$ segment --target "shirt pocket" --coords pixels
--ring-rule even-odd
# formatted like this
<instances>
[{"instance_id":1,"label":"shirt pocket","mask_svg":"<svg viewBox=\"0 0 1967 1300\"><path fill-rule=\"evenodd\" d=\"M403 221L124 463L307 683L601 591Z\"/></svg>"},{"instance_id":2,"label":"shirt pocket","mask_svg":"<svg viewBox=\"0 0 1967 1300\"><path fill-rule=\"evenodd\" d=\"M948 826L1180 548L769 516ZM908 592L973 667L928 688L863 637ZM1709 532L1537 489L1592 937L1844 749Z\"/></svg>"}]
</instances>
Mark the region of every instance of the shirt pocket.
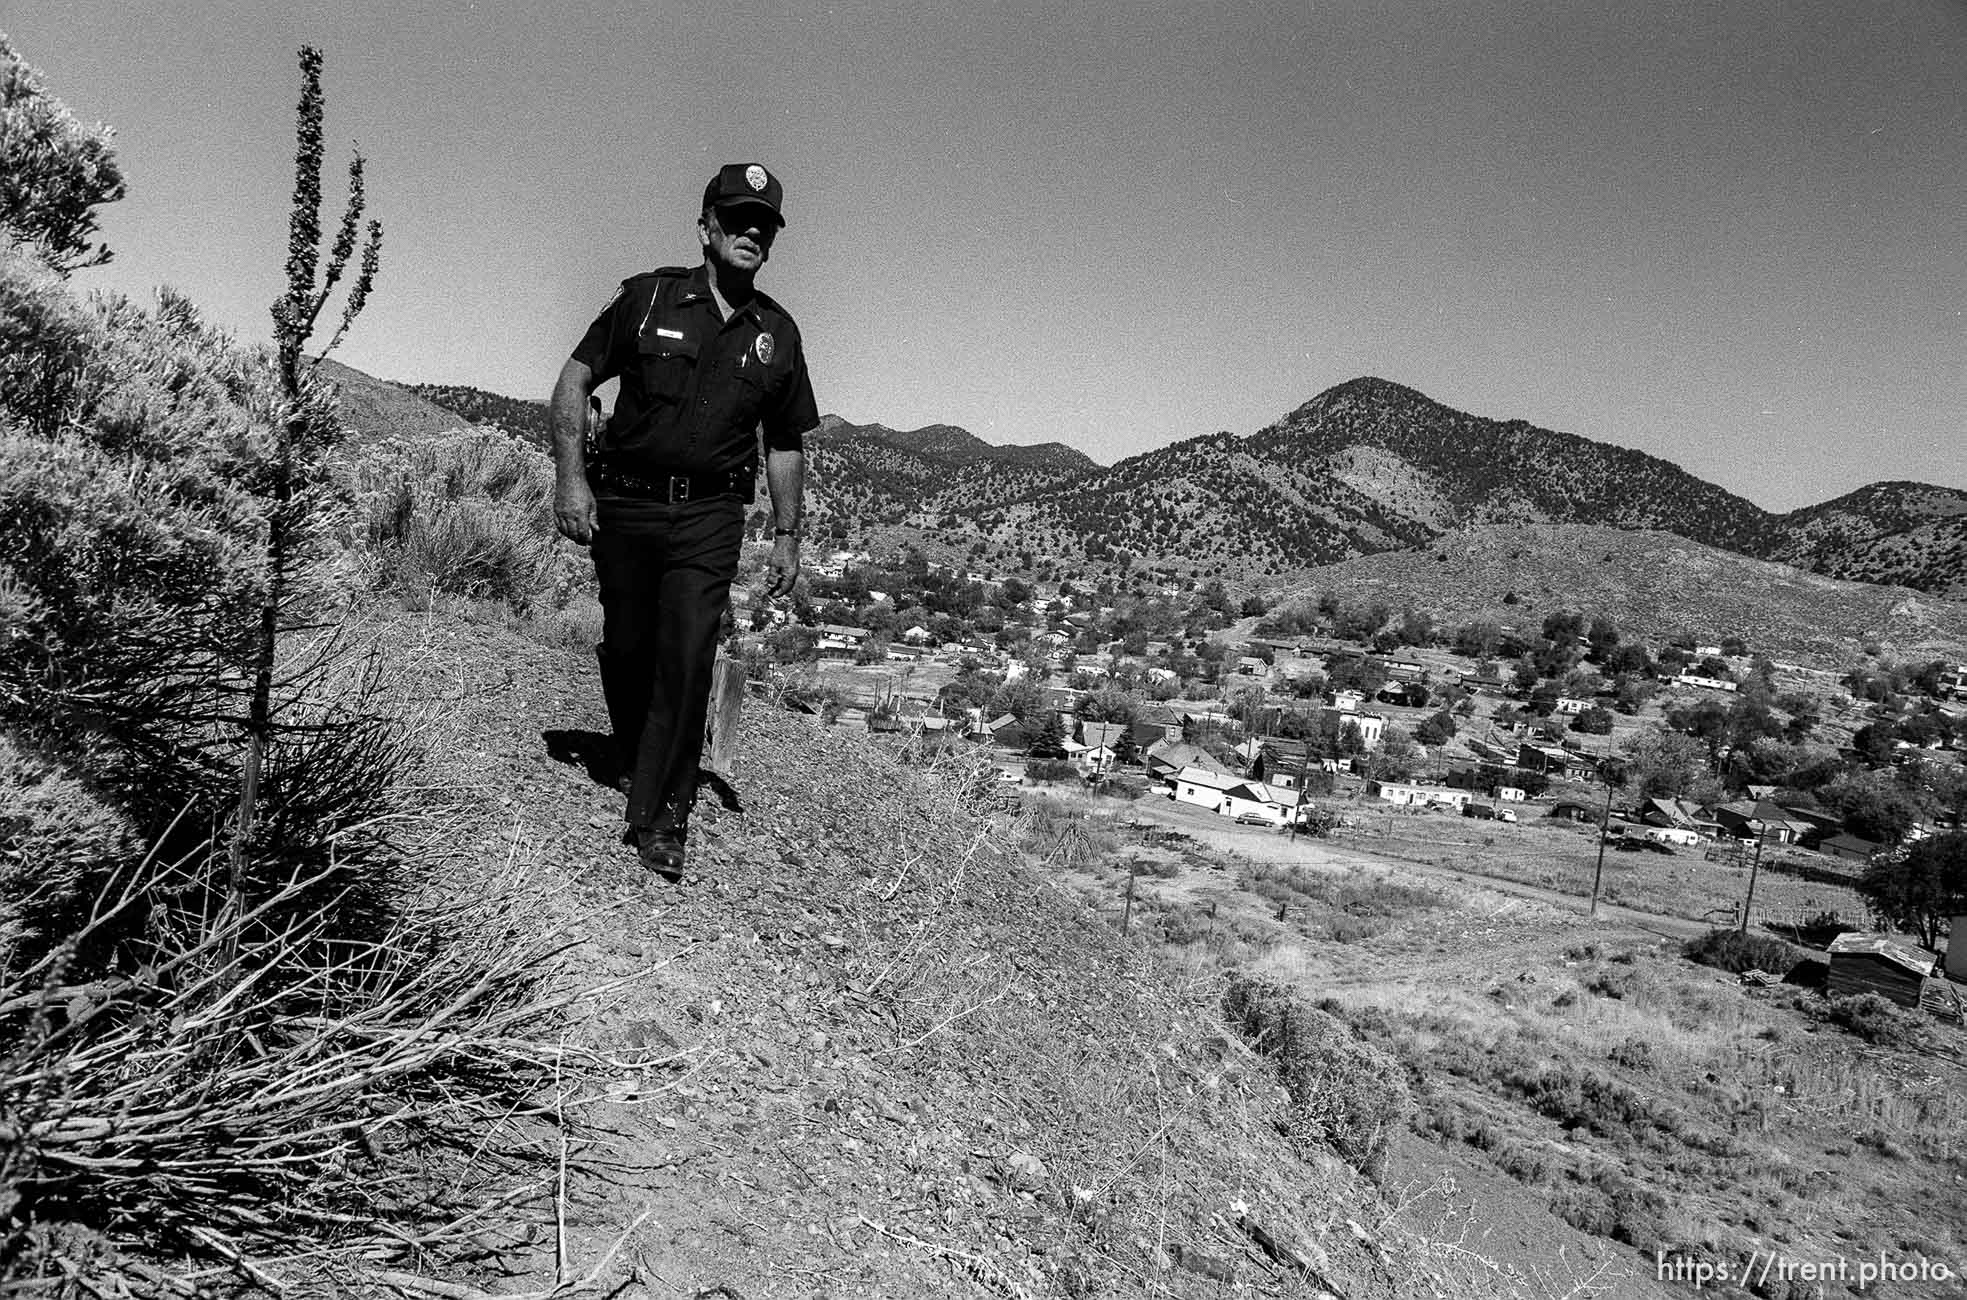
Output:
<instances>
[{"instance_id":1,"label":"shirt pocket","mask_svg":"<svg viewBox=\"0 0 1967 1300\"><path fill-rule=\"evenodd\" d=\"M688 392L698 364L699 344L695 339L669 337L653 330L641 336L638 344L641 375L646 398L652 406L674 409L682 403Z\"/></svg>"}]
</instances>

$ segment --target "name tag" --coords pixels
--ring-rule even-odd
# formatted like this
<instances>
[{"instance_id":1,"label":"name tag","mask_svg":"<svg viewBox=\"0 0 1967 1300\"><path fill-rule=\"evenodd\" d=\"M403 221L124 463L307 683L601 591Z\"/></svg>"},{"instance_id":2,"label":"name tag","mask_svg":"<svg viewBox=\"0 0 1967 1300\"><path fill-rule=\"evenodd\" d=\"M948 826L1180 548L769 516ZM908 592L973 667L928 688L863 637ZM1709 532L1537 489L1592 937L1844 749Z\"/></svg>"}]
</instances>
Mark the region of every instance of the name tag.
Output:
<instances>
[{"instance_id":1,"label":"name tag","mask_svg":"<svg viewBox=\"0 0 1967 1300\"><path fill-rule=\"evenodd\" d=\"M678 340L681 340L686 336L680 331L657 327L655 331L656 335L660 337Z\"/></svg>"}]
</instances>

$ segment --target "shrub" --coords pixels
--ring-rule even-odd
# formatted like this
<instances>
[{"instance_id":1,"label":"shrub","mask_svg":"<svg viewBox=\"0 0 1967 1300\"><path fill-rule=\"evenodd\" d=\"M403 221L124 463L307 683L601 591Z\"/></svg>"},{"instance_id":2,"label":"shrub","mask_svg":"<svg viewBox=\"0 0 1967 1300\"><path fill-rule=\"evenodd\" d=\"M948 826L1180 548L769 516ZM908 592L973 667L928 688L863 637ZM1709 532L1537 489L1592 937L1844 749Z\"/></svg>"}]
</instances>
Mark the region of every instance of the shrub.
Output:
<instances>
[{"instance_id":1,"label":"shrub","mask_svg":"<svg viewBox=\"0 0 1967 1300\"><path fill-rule=\"evenodd\" d=\"M1653 1064L1653 1046L1645 1040L1634 1038L1628 1038L1608 1053L1608 1059L1623 1067L1636 1070L1649 1070Z\"/></svg>"},{"instance_id":2,"label":"shrub","mask_svg":"<svg viewBox=\"0 0 1967 1300\"><path fill-rule=\"evenodd\" d=\"M1235 975L1225 996L1225 1013L1231 1024L1254 1046L1274 1061L1291 1102L1288 1126L1296 1138L1327 1143L1350 1165L1374 1180L1384 1177L1387 1155L1394 1133L1409 1121L1412 1105L1398 1061L1380 1049L1357 1040L1343 1022L1299 999L1282 985Z\"/></svg>"},{"instance_id":3,"label":"shrub","mask_svg":"<svg viewBox=\"0 0 1967 1300\"><path fill-rule=\"evenodd\" d=\"M1063 759L1036 758L1026 761L1025 776L1036 784L1053 784L1069 780L1077 780L1078 772L1071 762Z\"/></svg>"},{"instance_id":4,"label":"shrub","mask_svg":"<svg viewBox=\"0 0 1967 1300\"><path fill-rule=\"evenodd\" d=\"M89 246L98 226L93 208L123 198L124 184L106 126L83 127L60 100L47 93L38 76L0 35L0 231L35 244L59 273L108 262L112 256L106 245Z\"/></svg>"},{"instance_id":5,"label":"shrub","mask_svg":"<svg viewBox=\"0 0 1967 1300\"><path fill-rule=\"evenodd\" d=\"M371 587L414 599L438 592L502 603L522 614L563 605L586 573L569 548L561 548L551 513L552 467L543 455L495 430L466 430L420 441L411 447L371 446L344 470L356 504L356 527L344 536L344 543L362 555Z\"/></svg>"},{"instance_id":6,"label":"shrub","mask_svg":"<svg viewBox=\"0 0 1967 1300\"><path fill-rule=\"evenodd\" d=\"M1687 942L1683 950L1684 955L1695 962L1735 974L1756 968L1779 976L1787 975L1803 956L1790 944L1770 936L1744 935L1734 930L1715 930Z\"/></svg>"},{"instance_id":7,"label":"shrub","mask_svg":"<svg viewBox=\"0 0 1967 1300\"><path fill-rule=\"evenodd\" d=\"M1907 1013L1895 1003L1879 994L1867 992L1848 996L1830 998L1825 1005L1826 1019L1870 1042L1879 1043L1901 1042L1916 1035L1923 1025L1918 1018Z\"/></svg>"}]
</instances>

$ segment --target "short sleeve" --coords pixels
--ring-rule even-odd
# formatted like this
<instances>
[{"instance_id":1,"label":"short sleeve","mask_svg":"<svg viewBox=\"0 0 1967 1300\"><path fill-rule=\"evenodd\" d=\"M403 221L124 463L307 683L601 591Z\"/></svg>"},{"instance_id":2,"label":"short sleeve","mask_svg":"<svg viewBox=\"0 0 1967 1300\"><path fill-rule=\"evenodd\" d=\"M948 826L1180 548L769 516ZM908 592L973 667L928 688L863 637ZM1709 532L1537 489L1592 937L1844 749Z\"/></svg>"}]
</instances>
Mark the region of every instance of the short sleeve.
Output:
<instances>
[{"instance_id":1,"label":"short sleeve","mask_svg":"<svg viewBox=\"0 0 1967 1300\"><path fill-rule=\"evenodd\" d=\"M615 355L614 341L618 336L618 316L626 307L629 294L624 283L592 322L571 355L571 359L587 365L597 383L619 374L620 364Z\"/></svg>"},{"instance_id":2,"label":"short sleeve","mask_svg":"<svg viewBox=\"0 0 1967 1300\"><path fill-rule=\"evenodd\" d=\"M819 425L819 416L801 341L795 335L790 376L777 400L764 413L761 421L767 450L803 451L803 434Z\"/></svg>"}]
</instances>

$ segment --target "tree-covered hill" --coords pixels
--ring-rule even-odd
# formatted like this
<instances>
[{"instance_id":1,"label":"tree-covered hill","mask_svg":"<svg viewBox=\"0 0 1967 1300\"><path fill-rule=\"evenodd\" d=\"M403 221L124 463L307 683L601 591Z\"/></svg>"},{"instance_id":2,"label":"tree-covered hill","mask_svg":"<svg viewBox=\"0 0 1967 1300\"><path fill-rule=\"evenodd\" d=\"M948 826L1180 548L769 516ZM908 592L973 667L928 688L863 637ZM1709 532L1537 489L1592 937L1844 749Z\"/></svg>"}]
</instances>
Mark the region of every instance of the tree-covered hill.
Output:
<instances>
[{"instance_id":1,"label":"tree-covered hill","mask_svg":"<svg viewBox=\"0 0 1967 1300\"><path fill-rule=\"evenodd\" d=\"M428 402L451 412L473 425L497 427L543 449L550 447L550 433L547 408L544 402L514 398L463 385L433 384L408 385L408 390Z\"/></svg>"},{"instance_id":2,"label":"tree-covered hill","mask_svg":"<svg viewBox=\"0 0 1967 1300\"><path fill-rule=\"evenodd\" d=\"M1867 582L1894 582L1953 598L1967 598L1967 491L1905 481L1877 482L1828 502L1791 512L1779 519L1783 539L1772 552L1776 558L1829 575Z\"/></svg>"},{"instance_id":3,"label":"tree-covered hill","mask_svg":"<svg viewBox=\"0 0 1967 1300\"><path fill-rule=\"evenodd\" d=\"M1495 420L1455 410L1403 385L1363 376L1330 388L1251 436L1222 432L1188 439L1104 466L1060 443L998 447L950 424L905 431L828 416L811 442L810 511L819 532L837 539L909 541L954 558L1014 569L1048 558L1063 567L1089 572L1137 566L1175 574L1263 583L1286 571L1419 545L1447 531L1491 524L1578 524L1667 532L1705 545L1844 578L1958 596L1967 586L1967 492L1910 482L1878 483L1820 505L1776 515L1659 457L1514 420ZM537 446L546 446L545 405L458 386L420 385L414 392L474 423L496 425Z\"/></svg>"}]
</instances>

